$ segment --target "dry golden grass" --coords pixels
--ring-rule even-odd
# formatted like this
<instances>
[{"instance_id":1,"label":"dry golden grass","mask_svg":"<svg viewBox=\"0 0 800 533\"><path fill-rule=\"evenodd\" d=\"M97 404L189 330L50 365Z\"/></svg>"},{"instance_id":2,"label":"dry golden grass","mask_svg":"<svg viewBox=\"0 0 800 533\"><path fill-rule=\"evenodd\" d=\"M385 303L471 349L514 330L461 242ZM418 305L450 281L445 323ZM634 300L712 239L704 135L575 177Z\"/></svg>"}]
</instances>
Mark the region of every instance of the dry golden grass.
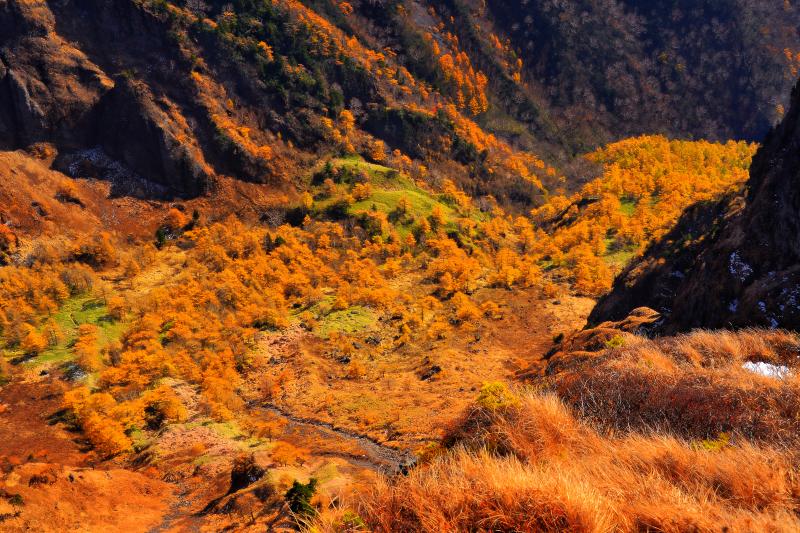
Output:
<instances>
[{"instance_id":1,"label":"dry golden grass","mask_svg":"<svg viewBox=\"0 0 800 533\"><path fill-rule=\"evenodd\" d=\"M689 438L715 438L721 433L778 444L791 444L800 441L800 384L795 370L800 362L800 338L794 333L764 330L746 330L738 332L718 331L699 331L677 337L653 340L634 338L621 347L608 350L584 364L553 377L554 388L562 398L584 416L603 426L621 429L633 427L665 430ZM747 361L787 366L791 373L782 379L762 376L741 367Z\"/></svg>"},{"instance_id":2,"label":"dry golden grass","mask_svg":"<svg viewBox=\"0 0 800 533\"><path fill-rule=\"evenodd\" d=\"M454 424L443 444L450 449L404 477L383 481L357 508L369 527L376 531L564 531L587 532L624 531L700 532L723 531L800 531L800 474L797 450L800 403L800 380L791 374L781 379L762 376L741 368L744 361L767 362L796 369L800 338L789 332L750 330L733 333L700 331L678 337L652 340L626 334L623 345L611 348L575 346L578 364L563 364L569 353L558 362L565 370L549 378L549 384L510 400L492 383L493 402L479 401Z\"/></svg>"},{"instance_id":3,"label":"dry golden grass","mask_svg":"<svg viewBox=\"0 0 800 533\"><path fill-rule=\"evenodd\" d=\"M360 514L375 531L651 531L796 531L800 526L797 516L800 485L790 452L746 443L720 447L700 446L666 435L629 434L617 437L608 437L575 418L558 398L549 394L524 396L519 406L498 413L477 409L468 416L469 436L453 451L412 472L408 477L380 484L370 498L361 505Z\"/></svg>"}]
</instances>

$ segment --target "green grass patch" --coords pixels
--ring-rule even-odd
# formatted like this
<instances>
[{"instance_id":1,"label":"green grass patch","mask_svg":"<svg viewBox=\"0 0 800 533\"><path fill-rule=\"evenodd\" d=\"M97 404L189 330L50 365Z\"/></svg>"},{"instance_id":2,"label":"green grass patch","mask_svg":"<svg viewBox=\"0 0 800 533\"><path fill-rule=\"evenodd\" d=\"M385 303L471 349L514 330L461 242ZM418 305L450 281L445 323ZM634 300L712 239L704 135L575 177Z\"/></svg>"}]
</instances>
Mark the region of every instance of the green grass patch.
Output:
<instances>
[{"instance_id":1,"label":"green grass patch","mask_svg":"<svg viewBox=\"0 0 800 533\"><path fill-rule=\"evenodd\" d=\"M238 423L234 421L218 422L208 420L200 423L199 425L207 427L211 429L221 437L229 440L236 441L247 447L254 447L262 443L262 440L256 437L249 436ZM187 424L187 427L192 427L191 424Z\"/></svg>"},{"instance_id":2,"label":"green grass patch","mask_svg":"<svg viewBox=\"0 0 800 533\"><path fill-rule=\"evenodd\" d=\"M46 363L58 363L68 361L72 359L71 347L76 340L78 327L84 324L92 324L98 327L100 349L120 338L127 324L123 321L116 321L108 317L107 307L102 300L90 297L82 296L68 299L52 318L61 331L62 339L57 345L46 350L27 363L35 365Z\"/></svg>"},{"instance_id":3,"label":"green grass patch","mask_svg":"<svg viewBox=\"0 0 800 533\"><path fill-rule=\"evenodd\" d=\"M456 206L443 195L431 192L419 186L407 175L395 169L367 162L358 156L332 159L329 163L335 169L345 169L349 175L365 174L372 189L370 197L347 206L338 214L333 215L328 211L353 187L349 177L337 185L335 195L317 200L314 204L312 211L316 216L353 217L365 212L376 210L389 216L395 213L399 203L403 198L409 203L407 212L401 216L389 217L395 229L402 237L406 236L419 221L430 216L435 207L439 207L444 215L446 231L457 230L456 220L461 216ZM471 209L467 216L476 222L484 221L489 216L476 209Z\"/></svg>"},{"instance_id":4,"label":"green grass patch","mask_svg":"<svg viewBox=\"0 0 800 533\"><path fill-rule=\"evenodd\" d=\"M431 196L421 191L409 189L392 190L380 189L373 192L370 198L353 204L350 209L353 214L358 212L371 210L373 206L378 210L387 214L387 215L396 209L401 198L406 198L410 205L410 209L409 214L413 215L417 219L429 216L433 210L434 206L439 205L445 215L445 219L450 220L455 218L455 213L452 208L440 202Z\"/></svg>"},{"instance_id":5,"label":"green grass patch","mask_svg":"<svg viewBox=\"0 0 800 533\"><path fill-rule=\"evenodd\" d=\"M492 133L502 136L511 136L532 138L530 131L525 125L508 114L499 106L490 106L488 110L480 118L479 122Z\"/></svg>"},{"instance_id":6,"label":"green grass patch","mask_svg":"<svg viewBox=\"0 0 800 533\"><path fill-rule=\"evenodd\" d=\"M369 177L371 182L378 184L388 179L392 174L396 174L395 179L408 179L397 171L385 166L364 161L359 155L353 155L331 160L331 163L334 168L342 168L358 172L363 172Z\"/></svg>"},{"instance_id":7,"label":"green grass patch","mask_svg":"<svg viewBox=\"0 0 800 533\"><path fill-rule=\"evenodd\" d=\"M605 255L603 259L610 265L614 266L623 267L627 265L636 255L635 251L629 250L621 250Z\"/></svg>"},{"instance_id":8,"label":"green grass patch","mask_svg":"<svg viewBox=\"0 0 800 533\"><path fill-rule=\"evenodd\" d=\"M319 319L320 317L329 313L333 304L337 297L333 294L326 294L318 301L307 307L302 307L290 310L290 316L293 321L299 321L299 317L304 313L308 312L312 314L314 318Z\"/></svg>"},{"instance_id":9,"label":"green grass patch","mask_svg":"<svg viewBox=\"0 0 800 533\"><path fill-rule=\"evenodd\" d=\"M311 473L311 477L315 478L321 483L325 483L331 480L338 478L341 474L336 464L332 463L325 463Z\"/></svg>"},{"instance_id":10,"label":"green grass patch","mask_svg":"<svg viewBox=\"0 0 800 533\"><path fill-rule=\"evenodd\" d=\"M236 423L231 421L227 422L216 422L208 420L201 423L200 425L205 426L211 429L220 436L231 440L235 440L244 436L244 434L241 429ZM191 427L188 424L187 427Z\"/></svg>"},{"instance_id":11,"label":"green grass patch","mask_svg":"<svg viewBox=\"0 0 800 533\"><path fill-rule=\"evenodd\" d=\"M608 265L621 268L625 266L635 257L636 253L635 249L623 248L619 248L615 243L615 239L611 238L604 239L607 252L603 257Z\"/></svg>"},{"instance_id":12,"label":"green grass patch","mask_svg":"<svg viewBox=\"0 0 800 533\"><path fill-rule=\"evenodd\" d=\"M635 212L637 205L637 201L630 199L622 199L620 202L620 211L625 215L629 217L633 216Z\"/></svg>"},{"instance_id":13,"label":"green grass patch","mask_svg":"<svg viewBox=\"0 0 800 533\"><path fill-rule=\"evenodd\" d=\"M200 466L212 463L217 458L208 454L204 454L192 460L192 464L196 466Z\"/></svg>"},{"instance_id":14,"label":"green grass patch","mask_svg":"<svg viewBox=\"0 0 800 533\"><path fill-rule=\"evenodd\" d=\"M129 432L129 436L133 444L133 448L136 450L142 450L148 447L152 443L152 439L148 437L146 433L139 428L136 428Z\"/></svg>"},{"instance_id":15,"label":"green grass patch","mask_svg":"<svg viewBox=\"0 0 800 533\"><path fill-rule=\"evenodd\" d=\"M346 334L352 334L370 330L377 323L377 317L373 311L363 306L353 306L347 309L339 311L334 311L321 318L313 333L322 338L327 338L332 332L336 332Z\"/></svg>"}]
</instances>

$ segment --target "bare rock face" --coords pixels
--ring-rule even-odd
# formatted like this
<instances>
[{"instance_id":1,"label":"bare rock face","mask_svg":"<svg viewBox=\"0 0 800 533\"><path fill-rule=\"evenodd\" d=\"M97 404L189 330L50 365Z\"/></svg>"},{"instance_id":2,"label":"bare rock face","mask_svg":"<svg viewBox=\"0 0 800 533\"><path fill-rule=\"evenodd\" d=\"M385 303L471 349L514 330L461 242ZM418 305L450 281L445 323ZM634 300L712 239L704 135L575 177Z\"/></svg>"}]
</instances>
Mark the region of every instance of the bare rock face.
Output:
<instances>
[{"instance_id":1,"label":"bare rock face","mask_svg":"<svg viewBox=\"0 0 800 533\"><path fill-rule=\"evenodd\" d=\"M142 176L163 177L160 181L190 195L199 195L209 189L213 181L213 170L205 161L201 150L194 141L193 135L176 105L165 96L157 99L145 83L120 75L113 90L109 91L98 105L98 123L104 134L98 141L107 154L139 172Z\"/></svg>"},{"instance_id":2,"label":"bare rock face","mask_svg":"<svg viewBox=\"0 0 800 533\"><path fill-rule=\"evenodd\" d=\"M660 330L669 333L700 327L708 328L760 326L800 329L800 87L793 91L791 108L780 125L773 129L754 158L744 198L733 198L714 206L699 206L687 212L674 231L652 247L641 260L631 266L618 278L611 293L599 302L589 319L591 324L621 318L632 308L647 304L666 316ZM690 234L703 237L687 245L682 244Z\"/></svg>"},{"instance_id":3,"label":"bare rock face","mask_svg":"<svg viewBox=\"0 0 800 533\"><path fill-rule=\"evenodd\" d=\"M78 141L76 135L84 126L92 110L101 97L114 86L113 81L81 51L71 46L55 33L55 19L45 2L7 2L0 5L0 33L3 37L0 45L0 146L7 148L29 145L38 142L56 140L61 142Z\"/></svg>"},{"instance_id":4,"label":"bare rock face","mask_svg":"<svg viewBox=\"0 0 800 533\"><path fill-rule=\"evenodd\" d=\"M117 24L131 25L135 9L132 3L122 2L115 6L104 5L90 6L91 2L60 3L57 17L46 2L9 0L0 4L0 149L8 150L27 147L40 141L54 144L62 155L56 165L67 173L96 166L99 158L107 162L102 172L95 172L93 176L135 182L114 190L147 190L156 195L197 196L212 187L214 171L207 163L180 109L164 95L155 96L148 84L117 74L116 66L123 72L127 59L122 55L116 55L119 65L110 64L116 81L73 43L104 59L96 50L104 40L112 41L135 32L135 28L119 29L108 10L116 10ZM58 33L65 30L73 38L72 29L83 24L88 38L80 45ZM94 6L96 18L104 29L91 28L92 21L85 16ZM141 187L141 181L149 181L153 186ZM118 10L131 9L127 15ZM63 14L70 12L75 20Z\"/></svg>"}]
</instances>

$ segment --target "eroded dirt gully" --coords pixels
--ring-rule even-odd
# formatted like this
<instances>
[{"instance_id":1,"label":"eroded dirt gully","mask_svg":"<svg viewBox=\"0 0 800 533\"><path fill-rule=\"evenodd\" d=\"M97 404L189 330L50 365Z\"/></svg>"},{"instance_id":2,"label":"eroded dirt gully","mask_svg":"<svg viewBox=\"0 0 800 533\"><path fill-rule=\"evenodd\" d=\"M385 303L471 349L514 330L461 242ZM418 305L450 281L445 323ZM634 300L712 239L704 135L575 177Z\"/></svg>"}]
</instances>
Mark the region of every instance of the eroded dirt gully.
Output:
<instances>
[{"instance_id":1,"label":"eroded dirt gully","mask_svg":"<svg viewBox=\"0 0 800 533\"><path fill-rule=\"evenodd\" d=\"M224 517L202 515L201 511L208 501L225 493L229 476L226 458L203 476L175 476L174 463L184 461L178 457L167 457L158 469L138 468L134 470L111 462L95 463L82 443L80 434L71 432L59 423L52 423L51 415L59 411L65 384L55 376L32 382L11 382L0 390L0 531L87 532L126 531L132 532L197 531L225 521ZM324 422L296 417L274 406L257 406L252 410L273 419L277 418L286 421L279 439L298 445L316 443L312 456L336 458L349 464L354 471L363 470L392 475L411 465L412 455Z\"/></svg>"}]
</instances>

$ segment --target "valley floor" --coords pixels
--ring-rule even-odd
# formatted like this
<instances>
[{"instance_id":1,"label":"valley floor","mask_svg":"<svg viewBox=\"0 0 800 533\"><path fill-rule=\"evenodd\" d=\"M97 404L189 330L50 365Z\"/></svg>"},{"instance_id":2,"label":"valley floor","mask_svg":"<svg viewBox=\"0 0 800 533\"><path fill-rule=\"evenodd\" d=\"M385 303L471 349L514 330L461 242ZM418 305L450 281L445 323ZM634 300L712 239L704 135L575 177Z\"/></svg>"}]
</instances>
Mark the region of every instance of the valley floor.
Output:
<instances>
[{"instance_id":1,"label":"valley floor","mask_svg":"<svg viewBox=\"0 0 800 533\"><path fill-rule=\"evenodd\" d=\"M509 306L508 319L482 331L480 336L441 346L422 367L416 358L394 351L371 364L357 381L341 373L341 363L323 355L317 338L300 328L262 335L247 377L246 411L250 417L274 425L268 436L254 437L236 424L219 424L198 413L156 435L142 452L125 461L98 462L80 432L72 432L57 420L65 387L61 370L49 363L25 362L9 384L0 389L0 436L5 500L0 511L4 530L153 531L195 530L214 531L231 526L238 530L294 528L294 523L280 507L260 517L234 513L203 513L209 502L227 494L232 462L239 453L253 453L257 461L268 466L275 481L314 477L321 480L325 499L353 499L357 491L374 483L380 475L397 473L413 464L415 456L439 441L455 418L474 401L482 384L492 380L509 381L520 371L541 360L556 334L580 328L593 301L569 296L556 300L544 299L536 292L511 297L505 290L485 294ZM265 400L258 384L266 376L283 376L291 386L283 388L278 396ZM182 385L187 405L197 401L196 392ZM441 369L423 380L420 375L434 366ZM14 506L16 495L23 504Z\"/></svg>"}]
</instances>

